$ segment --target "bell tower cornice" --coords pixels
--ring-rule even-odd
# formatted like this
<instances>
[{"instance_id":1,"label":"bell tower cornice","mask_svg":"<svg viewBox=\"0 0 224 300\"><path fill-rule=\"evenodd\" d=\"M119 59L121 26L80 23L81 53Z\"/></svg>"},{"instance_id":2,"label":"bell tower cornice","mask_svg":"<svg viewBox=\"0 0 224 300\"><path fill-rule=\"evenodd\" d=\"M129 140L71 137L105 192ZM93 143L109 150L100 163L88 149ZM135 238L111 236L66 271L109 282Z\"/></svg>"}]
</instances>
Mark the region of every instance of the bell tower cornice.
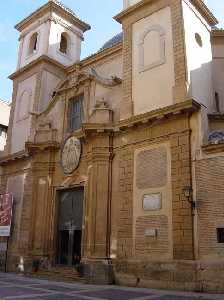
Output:
<instances>
[{"instance_id":1,"label":"bell tower cornice","mask_svg":"<svg viewBox=\"0 0 224 300\"><path fill-rule=\"evenodd\" d=\"M72 32L78 36L81 40L84 40L82 32L69 25L60 18L54 15L46 15L46 16L42 18L37 22L39 23L35 23L31 25L30 25L28 29L24 29L20 35L19 37L19 41L25 36L32 30L34 30L37 28L41 25L49 21L53 22L60 25L66 29Z\"/></svg>"},{"instance_id":2,"label":"bell tower cornice","mask_svg":"<svg viewBox=\"0 0 224 300\"><path fill-rule=\"evenodd\" d=\"M210 26L214 26L218 24L218 20L216 18L209 9L206 5L202 0L190 0L191 4L196 8L207 21ZM140 0L135 4L131 5L122 11L113 18L120 23L122 23L124 19L125 19L135 13L137 9L141 8L146 5L153 2L157 2L154 0Z\"/></svg>"},{"instance_id":3,"label":"bell tower cornice","mask_svg":"<svg viewBox=\"0 0 224 300\"><path fill-rule=\"evenodd\" d=\"M61 17L65 19L75 26L77 27L84 32L90 29L90 25L79 19L73 11L69 9L59 2L55 0L51 0L46 3L46 4L42 6L27 17L16 25L15 28L20 32L21 32L31 25L46 14L48 15L48 18L53 16L54 14L55 13Z\"/></svg>"}]
</instances>

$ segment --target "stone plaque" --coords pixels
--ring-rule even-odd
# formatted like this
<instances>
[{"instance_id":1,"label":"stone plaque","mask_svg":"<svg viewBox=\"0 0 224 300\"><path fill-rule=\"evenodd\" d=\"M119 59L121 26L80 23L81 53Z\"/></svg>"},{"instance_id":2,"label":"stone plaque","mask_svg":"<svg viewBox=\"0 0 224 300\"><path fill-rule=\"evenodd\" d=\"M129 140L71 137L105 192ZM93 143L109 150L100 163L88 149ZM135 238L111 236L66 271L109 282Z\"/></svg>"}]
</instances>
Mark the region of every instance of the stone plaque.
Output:
<instances>
[{"instance_id":1,"label":"stone plaque","mask_svg":"<svg viewBox=\"0 0 224 300\"><path fill-rule=\"evenodd\" d=\"M71 174L78 166L80 161L81 153L81 144L80 140L73 136L71 137L69 137L65 142L62 148L61 155L61 163L63 170L65 174Z\"/></svg>"},{"instance_id":2,"label":"stone plaque","mask_svg":"<svg viewBox=\"0 0 224 300\"><path fill-rule=\"evenodd\" d=\"M147 237L157 237L157 229L151 229L147 228L146 230L145 228L145 233L143 234Z\"/></svg>"},{"instance_id":3,"label":"stone plaque","mask_svg":"<svg viewBox=\"0 0 224 300\"><path fill-rule=\"evenodd\" d=\"M146 211L160 210L162 207L162 198L161 193L157 193L155 194L147 194L143 196L143 209Z\"/></svg>"}]
</instances>

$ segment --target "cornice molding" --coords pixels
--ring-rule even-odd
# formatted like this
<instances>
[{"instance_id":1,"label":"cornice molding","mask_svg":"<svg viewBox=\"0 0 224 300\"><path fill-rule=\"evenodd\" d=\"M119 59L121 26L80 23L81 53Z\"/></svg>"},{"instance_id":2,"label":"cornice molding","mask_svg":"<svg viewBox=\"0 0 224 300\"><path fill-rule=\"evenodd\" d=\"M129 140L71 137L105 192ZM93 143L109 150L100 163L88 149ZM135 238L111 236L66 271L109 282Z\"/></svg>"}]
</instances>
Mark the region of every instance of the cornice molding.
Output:
<instances>
[{"instance_id":1,"label":"cornice molding","mask_svg":"<svg viewBox=\"0 0 224 300\"><path fill-rule=\"evenodd\" d=\"M41 25L48 22L53 22L62 26L66 29L72 32L78 36L81 40L84 40L83 33L74 28L75 27L70 26L64 22L63 21L63 20L54 16L48 16L48 15L45 17L41 19L43 20L39 20L39 22L32 25L30 25L29 29L25 30L25 29L23 30L21 35L19 37L19 41L25 37L29 32L34 30L40 26Z\"/></svg>"},{"instance_id":2,"label":"cornice molding","mask_svg":"<svg viewBox=\"0 0 224 300\"><path fill-rule=\"evenodd\" d=\"M52 142L46 141L47 142L40 143L26 142L25 146L25 150L12 154L0 157L0 166L14 161L26 159L31 157L33 153L41 152L47 150L56 150L60 149L60 143L56 142Z\"/></svg>"},{"instance_id":3,"label":"cornice molding","mask_svg":"<svg viewBox=\"0 0 224 300\"><path fill-rule=\"evenodd\" d=\"M60 143L53 141L54 142L47 141L45 142L39 143L27 142L25 146L28 154L32 155L33 153L40 152L47 150L56 150L60 149Z\"/></svg>"},{"instance_id":4,"label":"cornice molding","mask_svg":"<svg viewBox=\"0 0 224 300\"><path fill-rule=\"evenodd\" d=\"M2 165L10 162L14 162L14 161L28 158L29 156L28 152L25 150L12 154L9 154L5 156L0 157L0 165Z\"/></svg>"},{"instance_id":5,"label":"cornice molding","mask_svg":"<svg viewBox=\"0 0 224 300\"><path fill-rule=\"evenodd\" d=\"M23 73L27 72L29 70L38 64L43 63L49 63L57 67L66 72L67 68L63 65L55 60L45 55L43 55L41 56L35 60L26 65L20 69L19 69L8 77L9 79L13 80L15 79Z\"/></svg>"},{"instance_id":6,"label":"cornice molding","mask_svg":"<svg viewBox=\"0 0 224 300\"><path fill-rule=\"evenodd\" d=\"M190 0L190 1L196 8L207 21L210 24L208 25L214 26L218 24L220 22L217 19L210 10L204 2L205 1L199 0Z\"/></svg>"},{"instance_id":7,"label":"cornice molding","mask_svg":"<svg viewBox=\"0 0 224 300\"><path fill-rule=\"evenodd\" d=\"M167 107L158 109L147 113L131 117L131 118L114 123L105 124L93 123L83 124L82 129L82 134L78 132L79 137L84 136L89 132L104 133L109 132L113 132L118 133L139 125L143 125L149 123L156 125L157 121L166 120L171 117L187 114L188 115L200 110L202 105L194 100L190 99L183 102L178 103Z\"/></svg>"},{"instance_id":8,"label":"cornice molding","mask_svg":"<svg viewBox=\"0 0 224 300\"><path fill-rule=\"evenodd\" d=\"M46 4L42 6L16 25L15 27L19 32L23 31L26 27L30 25L35 21L42 17L42 16L48 12L53 12L57 13L69 21L74 25L76 26L84 32L90 29L90 25L86 23L81 20L73 13L68 9L67 9L55 1L51 0L46 3Z\"/></svg>"},{"instance_id":9,"label":"cornice molding","mask_svg":"<svg viewBox=\"0 0 224 300\"><path fill-rule=\"evenodd\" d=\"M211 121L224 121L224 113L211 113L213 114L208 114L208 119Z\"/></svg>"},{"instance_id":10,"label":"cornice molding","mask_svg":"<svg viewBox=\"0 0 224 300\"><path fill-rule=\"evenodd\" d=\"M94 64L101 60L105 59L114 55L116 55L120 52L121 52L123 47L123 43L121 42L109 48L104 49L85 58L78 63L76 63L68 68L67 71L70 73L76 71L77 67L86 67L92 64Z\"/></svg>"},{"instance_id":11,"label":"cornice molding","mask_svg":"<svg viewBox=\"0 0 224 300\"><path fill-rule=\"evenodd\" d=\"M84 138L90 133L106 134L115 133L119 133L139 125L144 125L149 123L156 127L158 121L166 120L171 117L175 117L179 115L188 115L200 110L201 106L199 103L194 100L190 99L167 107L158 109L147 113L131 117L132 118L115 123L102 124L96 123L89 123L83 124L82 129L77 131L73 135L79 138ZM26 142L26 150L13 154L5 156L0 158L0 165L2 165L16 160L23 159L31 156L33 152L48 150L56 150L60 149L60 143L56 142L49 142L47 141L42 143L38 143ZM208 145L203 147L203 149L215 148L219 145ZM224 148L224 144L222 144L223 150ZM221 146L218 147L221 148Z\"/></svg>"},{"instance_id":12,"label":"cornice molding","mask_svg":"<svg viewBox=\"0 0 224 300\"><path fill-rule=\"evenodd\" d=\"M202 150L207 154L212 154L217 153L224 152L224 143L220 143L218 144L207 144L202 146Z\"/></svg>"},{"instance_id":13,"label":"cornice molding","mask_svg":"<svg viewBox=\"0 0 224 300\"><path fill-rule=\"evenodd\" d=\"M211 33L211 36L214 37L224 37L224 29L213 29Z\"/></svg>"},{"instance_id":14,"label":"cornice molding","mask_svg":"<svg viewBox=\"0 0 224 300\"><path fill-rule=\"evenodd\" d=\"M211 26L214 26L218 24L218 21L206 5L202 0L189 0L192 5L196 8L207 21ZM128 17L129 15L134 14L136 10L145 6L146 5L156 1L157 0L143 0L131 6L126 9L115 16L114 15L114 19L120 23L122 23L124 19Z\"/></svg>"}]
</instances>

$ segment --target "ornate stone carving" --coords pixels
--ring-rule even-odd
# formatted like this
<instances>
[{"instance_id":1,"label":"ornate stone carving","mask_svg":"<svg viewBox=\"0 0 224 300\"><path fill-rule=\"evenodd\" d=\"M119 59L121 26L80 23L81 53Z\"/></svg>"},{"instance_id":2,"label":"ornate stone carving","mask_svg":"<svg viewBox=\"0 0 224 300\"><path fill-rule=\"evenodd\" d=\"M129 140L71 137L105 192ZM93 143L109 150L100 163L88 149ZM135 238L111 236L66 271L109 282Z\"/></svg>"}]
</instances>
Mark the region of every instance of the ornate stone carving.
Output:
<instances>
[{"instance_id":1,"label":"ornate stone carving","mask_svg":"<svg viewBox=\"0 0 224 300\"><path fill-rule=\"evenodd\" d=\"M72 78L71 83L64 86L64 81L62 85L62 86L57 89L56 92L57 93L61 92L65 90L72 89L79 86L79 85L83 83L87 80L93 80L103 86L108 87L112 87L122 83L122 80L116 76L112 76L109 78L105 78L99 75L94 68L90 68L84 71L77 70L73 75Z\"/></svg>"},{"instance_id":2,"label":"ornate stone carving","mask_svg":"<svg viewBox=\"0 0 224 300\"><path fill-rule=\"evenodd\" d=\"M65 174L70 174L77 169L78 166L80 161L81 153L81 144L80 140L73 136L67 139L64 144L61 151L61 165Z\"/></svg>"}]
</instances>

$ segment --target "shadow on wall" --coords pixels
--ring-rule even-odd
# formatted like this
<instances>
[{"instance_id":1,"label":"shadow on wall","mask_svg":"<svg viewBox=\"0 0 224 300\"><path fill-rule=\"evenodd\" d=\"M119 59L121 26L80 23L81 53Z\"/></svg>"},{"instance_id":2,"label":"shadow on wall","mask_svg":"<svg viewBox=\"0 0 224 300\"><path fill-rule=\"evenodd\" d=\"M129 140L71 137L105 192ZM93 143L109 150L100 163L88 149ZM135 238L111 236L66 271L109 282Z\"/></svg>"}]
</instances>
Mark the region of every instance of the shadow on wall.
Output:
<instances>
[{"instance_id":1,"label":"shadow on wall","mask_svg":"<svg viewBox=\"0 0 224 300\"><path fill-rule=\"evenodd\" d=\"M201 134L203 143L207 143L208 139L209 133L208 114L216 111L215 100L215 92L213 88L212 61L201 65L201 67L191 71L189 75L189 79L190 83L188 89L188 97L193 99L202 105L201 125L202 130Z\"/></svg>"}]
</instances>

